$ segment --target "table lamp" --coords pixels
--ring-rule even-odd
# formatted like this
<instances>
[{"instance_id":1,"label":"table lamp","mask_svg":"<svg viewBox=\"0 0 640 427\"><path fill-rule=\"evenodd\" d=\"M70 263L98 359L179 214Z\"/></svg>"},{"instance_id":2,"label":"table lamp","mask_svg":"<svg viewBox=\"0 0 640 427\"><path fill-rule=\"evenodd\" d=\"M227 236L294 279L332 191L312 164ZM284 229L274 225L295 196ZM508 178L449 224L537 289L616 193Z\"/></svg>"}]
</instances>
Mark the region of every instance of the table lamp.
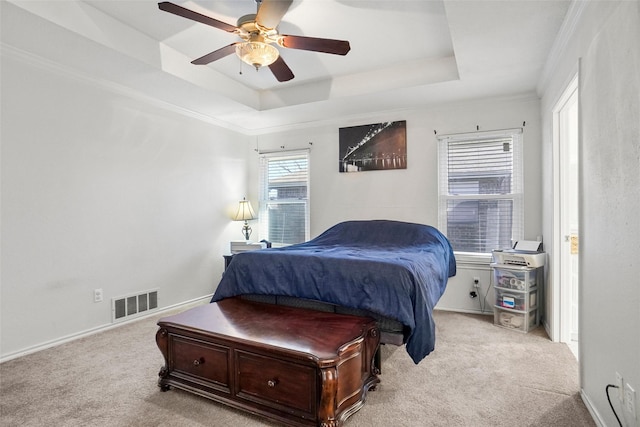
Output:
<instances>
[{"instance_id":1,"label":"table lamp","mask_svg":"<svg viewBox=\"0 0 640 427\"><path fill-rule=\"evenodd\" d=\"M238 209L236 214L233 218L234 221L244 221L244 225L242 228L242 232L248 242L250 237L252 230L247 221L255 219L256 217L255 213L249 201L243 197L243 200L239 201Z\"/></svg>"}]
</instances>

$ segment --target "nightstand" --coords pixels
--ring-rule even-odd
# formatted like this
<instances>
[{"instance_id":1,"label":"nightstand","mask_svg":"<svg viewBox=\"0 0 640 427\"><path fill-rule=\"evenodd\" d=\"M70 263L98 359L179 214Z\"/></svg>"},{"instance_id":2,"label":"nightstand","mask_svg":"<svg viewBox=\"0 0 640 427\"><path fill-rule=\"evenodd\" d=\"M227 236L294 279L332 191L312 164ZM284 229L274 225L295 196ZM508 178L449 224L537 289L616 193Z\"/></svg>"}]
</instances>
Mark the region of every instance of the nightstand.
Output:
<instances>
[{"instance_id":1,"label":"nightstand","mask_svg":"<svg viewBox=\"0 0 640 427\"><path fill-rule=\"evenodd\" d=\"M225 264L224 265L224 269L225 271L228 267L233 257L233 254L229 255L223 255Z\"/></svg>"}]
</instances>

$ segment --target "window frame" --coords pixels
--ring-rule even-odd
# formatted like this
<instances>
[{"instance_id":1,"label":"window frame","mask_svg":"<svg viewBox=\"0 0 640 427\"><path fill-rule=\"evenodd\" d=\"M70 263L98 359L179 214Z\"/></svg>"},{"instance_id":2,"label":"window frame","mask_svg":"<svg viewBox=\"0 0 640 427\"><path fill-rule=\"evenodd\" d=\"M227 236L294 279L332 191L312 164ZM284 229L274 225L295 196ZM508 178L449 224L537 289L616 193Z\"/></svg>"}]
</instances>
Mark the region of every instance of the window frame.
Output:
<instances>
[{"instance_id":1,"label":"window frame","mask_svg":"<svg viewBox=\"0 0 640 427\"><path fill-rule=\"evenodd\" d=\"M512 200L511 233L511 244L516 241L522 239L524 234L524 187L523 132L522 128L512 129L453 134L438 136L438 184L439 190L438 213L438 227L444 234L448 236L448 202L452 200ZM512 175L511 192L503 194L449 194L449 184L451 177L449 173L449 143L479 143L506 138L511 138L512 154ZM461 262L486 264L491 261L491 252L473 252L454 250L457 260Z\"/></svg>"},{"instance_id":2,"label":"window frame","mask_svg":"<svg viewBox=\"0 0 640 427\"><path fill-rule=\"evenodd\" d=\"M304 204L304 241L309 240L310 234L310 149L303 149L301 150L292 150L268 152L259 152L259 200L258 204L259 232L260 239L265 239L272 242L273 247L280 247L287 246L294 243L274 242L269 235L270 230L269 223L269 207L274 205L293 204ZM269 196L269 179L268 175L269 171L268 166L269 162L279 159L291 159L305 157L307 166L306 177L306 198L277 199L272 201Z\"/></svg>"}]
</instances>

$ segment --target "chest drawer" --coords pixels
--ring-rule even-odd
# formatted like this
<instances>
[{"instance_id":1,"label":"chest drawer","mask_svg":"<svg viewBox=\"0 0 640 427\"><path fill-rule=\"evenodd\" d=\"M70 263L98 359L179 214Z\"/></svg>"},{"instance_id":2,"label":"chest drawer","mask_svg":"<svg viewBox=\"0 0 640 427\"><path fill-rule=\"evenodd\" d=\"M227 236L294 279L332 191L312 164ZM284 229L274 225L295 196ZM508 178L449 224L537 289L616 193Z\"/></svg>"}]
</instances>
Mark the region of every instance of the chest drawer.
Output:
<instances>
[{"instance_id":1,"label":"chest drawer","mask_svg":"<svg viewBox=\"0 0 640 427\"><path fill-rule=\"evenodd\" d=\"M170 344L172 348L172 357L171 364L177 375L184 374L211 383L218 388L230 393L229 362L230 349L225 346L180 336L171 335Z\"/></svg>"},{"instance_id":2,"label":"chest drawer","mask_svg":"<svg viewBox=\"0 0 640 427\"><path fill-rule=\"evenodd\" d=\"M306 419L315 419L317 395L317 371L314 367L288 362L274 358L237 350L236 355L236 375L237 397L279 409Z\"/></svg>"}]
</instances>

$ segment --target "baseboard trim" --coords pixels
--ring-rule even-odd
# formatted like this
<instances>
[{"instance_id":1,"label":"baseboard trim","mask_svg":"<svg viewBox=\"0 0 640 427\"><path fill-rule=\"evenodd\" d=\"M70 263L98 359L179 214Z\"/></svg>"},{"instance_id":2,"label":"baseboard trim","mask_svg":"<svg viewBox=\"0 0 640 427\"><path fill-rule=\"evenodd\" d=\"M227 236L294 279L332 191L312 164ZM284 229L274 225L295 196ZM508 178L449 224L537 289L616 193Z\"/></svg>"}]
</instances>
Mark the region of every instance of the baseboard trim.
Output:
<instances>
[{"instance_id":1,"label":"baseboard trim","mask_svg":"<svg viewBox=\"0 0 640 427\"><path fill-rule=\"evenodd\" d=\"M598 427L607 427L604 421L600 416L599 412L598 412L585 392L581 387L580 393L582 400Z\"/></svg>"},{"instance_id":2,"label":"baseboard trim","mask_svg":"<svg viewBox=\"0 0 640 427\"><path fill-rule=\"evenodd\" d=\"M31 354L82 338L132 323L169 311L179 308L210 301L213 294L209 294L204 296L196 298L152 311L147 314L128 320L115 323L110 323L69 335L8 354L0 356L0 363L1 363Z\"/></svg>"},{"instance_id":3,"label":"baseboard trim","mask_svg":"<svg viewBox=\"0 0 640 427\"><path fill-rule=\"evenodd\" d=\"M551 329L549 323L545 320L547 319L543 319L541 322L542 325L549 338L554 342L559 342L559 340L555 340L553 336L553 334L551 334Z\"/></svg>"},{"instance_id":4,"label":"baseboard trim","mask_svg":"<svg viewBox=\"0 0 640 427\"><path fill-rule=\"evenodd\" d=\"M433 309L437 311L439 310L441 311L456 312L468 314L474 314L492 316L494 315L493 311L484 311L473 309L464 309L454 308L440 307L436 307Z\"/></svg>"}]
</instances>

